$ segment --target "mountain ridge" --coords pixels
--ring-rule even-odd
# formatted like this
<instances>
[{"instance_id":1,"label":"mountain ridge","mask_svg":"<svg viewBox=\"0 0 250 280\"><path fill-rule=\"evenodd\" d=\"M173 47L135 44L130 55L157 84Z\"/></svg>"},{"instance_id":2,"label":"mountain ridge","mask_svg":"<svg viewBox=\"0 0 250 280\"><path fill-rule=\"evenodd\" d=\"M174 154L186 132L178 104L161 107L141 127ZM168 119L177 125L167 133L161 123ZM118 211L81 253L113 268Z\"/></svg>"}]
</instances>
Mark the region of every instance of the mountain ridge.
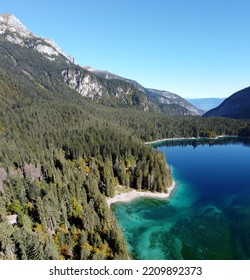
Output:
<instances>
[{"instance_id":1,"label":"mountain ridge","mask_svg":"<svg viewBox=\"0 0 250 280\"><path fill-rule=\"evenodd\" d=\"M205 117L224 117L240 119L249 119L250 117L250 87L247 87L243 89L236 92L227 98L217 107L211 110L204 114Z\"/></svg>"},{"instance_id":2,"label":"mountain ridge","mask_svg":"<svg viewBox=\"0 0 250 280\"><path fill-rule=\"evenodd\" d=\"M203 114L203 111L197 108L185 99L178 95L168 91L155 89L147 88L143 86L135 80L119 76L110 72L106 70L101 70L95 69L90 66L83 66L83 70L84 69L99 76L109 80L115 79L125 81L131 84L140 90L145 93L148 98L156 103L162 113L169 113L178 115L178 111L182 115L199 115Z\"/></svg>"},{"instance_id":3,"label":"mountain ridge","mask_svg":"<svg viewBox=\"0 0 250 280\"><path fill-rule=\"evenodd\" d=\"M58 62L63 59L68 65L61 70L61 77L68 86L82 96L103 104L110 106L132 106L137 107L145 111L154 111L169 115L201 115L200 111L181 97L167 91L154 90L145 88L136 81L118 76L107 71L96 70L91 67L80 67L75 61L74 57L68 55L51 39L37 37L24 26L14 15L9 14L0 15L0 35L6 40L22 47L31 48L37 51L43 55L49 60Z\"/></svg>"}]
</instances>

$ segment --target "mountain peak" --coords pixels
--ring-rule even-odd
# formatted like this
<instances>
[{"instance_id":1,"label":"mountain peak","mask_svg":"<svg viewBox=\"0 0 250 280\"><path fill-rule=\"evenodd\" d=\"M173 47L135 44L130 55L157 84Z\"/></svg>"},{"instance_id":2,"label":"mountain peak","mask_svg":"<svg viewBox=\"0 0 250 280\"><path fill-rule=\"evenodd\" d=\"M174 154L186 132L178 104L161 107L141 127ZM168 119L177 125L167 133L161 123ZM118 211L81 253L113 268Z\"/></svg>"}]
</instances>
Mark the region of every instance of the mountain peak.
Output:
<instances>
[{"instance_id":1,"label":"mountain peak","mask_svg":"<svg viewBox=\"0 0 250 280\"><path fill-rule=\"evenodd\" d=\"M22 24L20 20L13 15L8 13L0 15L0 35L3 35L7 41L26 47L35 49L39 52L43 54L50 60L54 60L60 54L67 58L71 62L75 63L74 57L67 55L53 40L37 37L31 32ZM32 44L29 43L29 39L35 39Z\"/></svg>"},{"instance_id":2,"label":"mountain peak","mask_svg":"<svg viewBox=\"0 0 250 280\"><path fill-rule=\"evenodd\" d=\"M13 15L9 13L6 13L1 16L6 19L7 19L13 16Z\"/></svg>"},{"instance_id":3,"label":"mountain peak","mask_svg":"<svg viewBox=\"0 0 250 280\"><path fill-rule=\"evenodd\" d=\"M6 31L10 31L11 32L16 33L22 37L30 37L35 36L21 23L22 22L13 15L8 13L7 13L0 16L0 34L4 34Z\"/></svg>"}]
</instances>

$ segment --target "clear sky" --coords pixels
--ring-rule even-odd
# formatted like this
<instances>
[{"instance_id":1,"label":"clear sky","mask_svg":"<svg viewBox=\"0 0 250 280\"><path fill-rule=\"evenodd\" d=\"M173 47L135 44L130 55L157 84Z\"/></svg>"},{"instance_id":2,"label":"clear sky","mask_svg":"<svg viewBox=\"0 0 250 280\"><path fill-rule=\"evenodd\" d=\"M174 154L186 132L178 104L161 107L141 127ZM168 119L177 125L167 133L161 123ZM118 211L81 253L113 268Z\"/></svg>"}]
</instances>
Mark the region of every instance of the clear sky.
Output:
<instances>
[{"instance_id":1,"label":"clear sky","mask_svg":"<svg viewBox=\"0 0 250 280\"><path fill-rule=\"evenodd\" d=\"M122 76L136 80L144 86L171 91L184 97L226 97L241 89L250 85L250 0L70 0L0 0L0 14L7 13L12 13L31 31L38 36L52 38L65 52L74 56L79 64L83 66L88 65L98 69L106 70Z\"/></svg>"}]
</instances>

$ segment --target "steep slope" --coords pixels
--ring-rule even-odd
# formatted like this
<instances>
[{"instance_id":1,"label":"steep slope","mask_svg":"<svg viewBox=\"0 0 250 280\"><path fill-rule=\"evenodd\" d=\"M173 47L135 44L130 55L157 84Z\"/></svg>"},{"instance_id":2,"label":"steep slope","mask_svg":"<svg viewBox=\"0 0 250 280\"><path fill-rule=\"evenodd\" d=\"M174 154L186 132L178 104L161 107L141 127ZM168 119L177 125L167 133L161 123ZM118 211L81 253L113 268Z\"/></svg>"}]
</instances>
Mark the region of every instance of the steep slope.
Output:
<instances>
[{"instance_id":1,"label":"steep slope","mask_svg":"<svg viewBox=\"0 0 250 280\"><path fill-rule=\"evenodd\" d=\"M216 108L213 109L204 114L205 117L217 116L241 119L249 119L250 117L250 87L241 90L235 93L226 99L225 99L223 103Z\"/></svg>"},{"instance_id":2,"label":"steep slope","mask_svg":"<svg viewBox=\"0 0 250 280\"><path fill-rule=\"evenodd\" d=\"M128 82L141 91L148 97L150 101L154 103L156 108L158 108L158 111L164 114L169 115L200 115L204 112L198 109L193 105L183 98L176 94L172 93L168 91L153 89L146 88L144 87L136 81L116 75L107 71L97 70L89 66L85 66L84 69L97 75L108 80L119 80Z\"/></svg>"},{"instance_id":3,"label":"steep slope","mask_svg":"<svg viewBox=\"0 0 250 280\"><path fill-rule=\"evenodd\" d=\"M65 65L61 69L60 76L67 85L81 95L97 102L110 106L134 106L140 108L145 111L150 110L156 110L155 106L150 101L145 94L129 83L122 81L108 81L96 76L96 75L85 70L75 63L75 59L71 56L69 56L52 40L39 37L36 36L31 32L13 15L7 14L0 16L0 29L1 41L10 42L18 46L20 46L30 50L35 50L43 55L48 60L57 62L61 65ZM27 75L31 75L33 74L27 71Z\"/></svg>"},{"instance_id":4,"label":"steep slope","mask_svg":"<svg viewBox=\"0 0 250 280\"><path fill-rule=\"evenodd\" d=\"M62 71L61 75L64 81L69 87L77 92L82 96L89 98L94 101L108 106L125 107L134 107L139 108L145 111L151 110L156 112L157 108L142 91L136 88L136 87L125 81L119 80L107 80L84 69L78 66L71 65Z\"/></svg>"},{"instance_id":5,"label":"steep slope","mask_svg":"<svg viewBox=\"0 0 250 280\"><path fill-rule=\"evenodd\" d=\"M161 110L161 112L168 114L168 113L171 109L174 113L175 111L174 115L201 115L202 111L198 109L193 105L183 98L176 94L172 93L168 91L152 89L146 89L146 93L152 101L153 100L160 106Z\"/></svg>"}]
</instances>

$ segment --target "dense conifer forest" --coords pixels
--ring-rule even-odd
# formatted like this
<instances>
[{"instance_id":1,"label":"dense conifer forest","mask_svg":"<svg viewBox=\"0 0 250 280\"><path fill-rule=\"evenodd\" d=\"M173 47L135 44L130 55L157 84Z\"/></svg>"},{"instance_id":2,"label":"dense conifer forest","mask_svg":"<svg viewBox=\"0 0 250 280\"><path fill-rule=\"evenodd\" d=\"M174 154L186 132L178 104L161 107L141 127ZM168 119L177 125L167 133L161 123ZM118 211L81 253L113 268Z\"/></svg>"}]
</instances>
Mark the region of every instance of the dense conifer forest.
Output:
<instances>
[{"instance_id":1,"label":"dense conifer forest","mask_svg":"<svg viewBox=\"0 0 250 280\"><path fill-rule=\"evenodd\" d=\"M126 106L107 101L106 105L83 97L65 85L61 77L61 70L78 66L68 64L62 57L53 63L34 50L29 50L0 39L0 186L0 259L128 259L128 252L123 235L112 212L107 206L106 197L112 197L119 185L140 190L166 192L173 179L164 155L143 142L162 138L228 135L249 135L249 121L215 118L166 116L152 111L145 112L135 103ZM112 92L112 84L117 85L118 81L109 83ZM15 219L12 226L11 218Z\"/></svg>"}]
</instances>

